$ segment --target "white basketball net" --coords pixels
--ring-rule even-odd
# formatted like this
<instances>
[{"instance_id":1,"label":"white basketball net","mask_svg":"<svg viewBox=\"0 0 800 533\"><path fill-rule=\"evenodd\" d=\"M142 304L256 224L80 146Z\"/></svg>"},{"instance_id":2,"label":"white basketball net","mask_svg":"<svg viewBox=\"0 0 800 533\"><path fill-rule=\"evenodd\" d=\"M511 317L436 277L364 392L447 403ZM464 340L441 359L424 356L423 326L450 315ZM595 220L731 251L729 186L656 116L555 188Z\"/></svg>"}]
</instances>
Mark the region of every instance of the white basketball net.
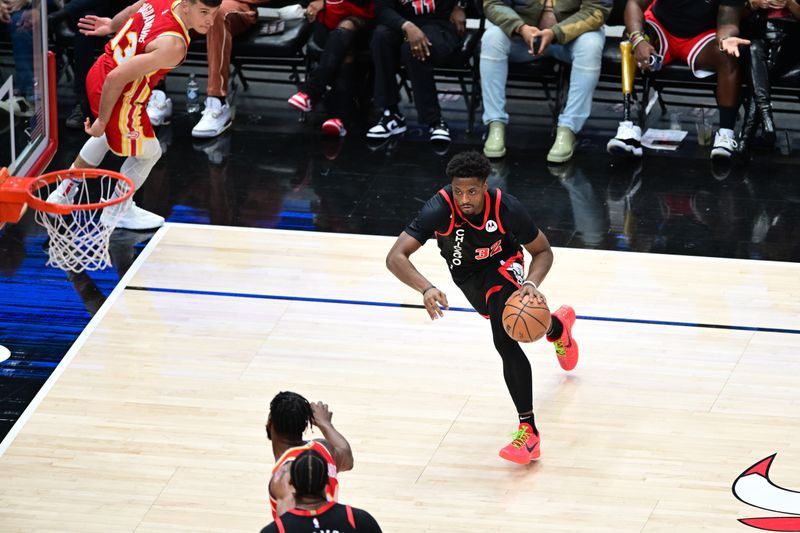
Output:
<instances>
[{"instance_id":1,"label":"white basketball net","mask_svg":"<svg viewBox=\"0 0 800 533\"><path fill-rule=\"evenodd\" d=\"M130 198L123 202L103 209L75 209L70 214L62 215L36 210L35 220L46 229L49 236L48 265L72 272L92 271L108 268L111 264L109 253L109 239L121 215L127 209L131 202ZM50 204L90 204L124 196L129 189L128 184L113 176L105 175L88 179L77 179L78 174L73 171L72 178L60 180L53 184L48 184L38 189L34 195Z\"/></svg>"}]
</instances>

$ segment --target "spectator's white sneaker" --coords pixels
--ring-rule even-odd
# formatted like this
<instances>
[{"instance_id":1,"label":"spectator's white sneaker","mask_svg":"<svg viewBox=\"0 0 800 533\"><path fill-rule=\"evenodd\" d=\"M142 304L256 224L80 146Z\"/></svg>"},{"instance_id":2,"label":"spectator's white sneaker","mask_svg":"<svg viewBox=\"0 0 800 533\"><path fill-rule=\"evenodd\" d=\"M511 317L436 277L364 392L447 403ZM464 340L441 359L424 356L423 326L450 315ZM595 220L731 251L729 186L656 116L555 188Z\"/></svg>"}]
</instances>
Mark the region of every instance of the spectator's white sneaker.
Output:
<instances>
[{"instance_id":1,"label":"spectator's white sneaker","mask_svg":"<svg viewBox=\"0 0 800 533\"><path fill-rule=\"evenodd\" d=\"M162 90L154 90L151 95L147 105L147 113L151 123L154 126L158 126L165 125L170 123L173 109L172 101L166 95Z\"/></svg>"},{"instance_id":2,"label":"spectator's white sneaker","mask_svg":"<svg viewBox=\"0 0 800 533\"><path fill-rule=\"evenodd\" d=\"M205 106L202 112L202 116L200 120L192 130L192 136L196 138L209 138L218 136L229 128L232 124L233 115L230 107L227 103L223 104L220 99L213 97L207 97L205 101Z\"/></svg>"},{"instance_id":3,"label":"spectator's white sneaker","mask_svg":"<svg viewBox=\"0 0 800 533\"><path fill-rule=\"evenodd\" d=\"M716 134L711 152L711 159L729 159L736 153L738 145L734 135L734 131L726 128L720 128Z\"/></svg>"},{"instance_id":4,"label":"spectator's white sneaker","mask_svg":"<svg viewBox=\"0 0 800 533\"><path fill-rule=\"evenodd\" d=\"M635 125L629 120L620 122L616 136L609 141L607 145L607 150L609 154L617 156L630 155L637 157L641 157L643 153L641 142L641 128Z\"/></svg>"},{"instance_id":5,"label":"spectator's white sneaker","mask_svg":"<svg viewBox=\"0 0 800 533\"><path fill-rule=\"evenodd\" d=\"M132 201L130 201L128 209L120 215L118 220L113 224L117 214L114 209L115 206L105 209L100 219L102 223L108 226L111 225L118 229L139 230L148 230L161 227L165 222L164 218L139 207ZM125 206L128 202L124 202L121 206Z\"/></svg>"},{"instance_id":6,"label":"spectator's white sneaker","mask_svg":"<svg viewBox=\"0 0 800 533\"><path fill-rule=\"evenodd\" d=\"M30 117L35 114L35 105L23 96L12 96L7 99L0 100L0 109L10 112L13 110L15 116Z\"/></svg>"}]
</instances>

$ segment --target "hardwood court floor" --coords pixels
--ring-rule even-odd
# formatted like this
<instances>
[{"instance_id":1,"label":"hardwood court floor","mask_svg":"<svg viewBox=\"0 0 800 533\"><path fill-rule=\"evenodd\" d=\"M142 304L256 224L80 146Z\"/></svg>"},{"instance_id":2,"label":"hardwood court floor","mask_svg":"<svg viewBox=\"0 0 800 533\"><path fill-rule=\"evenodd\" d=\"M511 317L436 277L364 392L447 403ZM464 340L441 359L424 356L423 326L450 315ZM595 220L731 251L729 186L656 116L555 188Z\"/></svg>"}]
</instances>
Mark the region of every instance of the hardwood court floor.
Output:
<instances>
[{"instance_id":1,"label":"hardwood court floor","mask_svg":"<svg viewBox=\"0 0 800 533\"><path fill-rule=\"evenodd\" d=\"M770 514L741 504L730 492L737 474L764 457L778 451L772 480L784 486L800 488L800 358L800 267L795 264L561 249L543 289L553 307L571 302L580 317L573 332L581 347L581 363L572 374L560 371L550 345L541 341L525 347L533 364L537 415L543 437L543 460L526 467L505 462L496 455L515 425L515 412L502 380L500 361L492 346L488 323L473 312L454 310L432 323L422 309L379 304L419 304L419 296L392 278L383 263L392 238L168 224L156 235L54 374L41 401L0 459L0 531L256 531L270 520L265 488L273 459L263 430L268 402L277 391L289 389L330 403L336 424L353 445L356 469L341 475L340 500L371 511L387 532L436 531L606 531L610 532L747 531L736 519ZM467 308L431 241L414 257L418 268L446 292L453 307Z\"/></svg>"}]
</instances>

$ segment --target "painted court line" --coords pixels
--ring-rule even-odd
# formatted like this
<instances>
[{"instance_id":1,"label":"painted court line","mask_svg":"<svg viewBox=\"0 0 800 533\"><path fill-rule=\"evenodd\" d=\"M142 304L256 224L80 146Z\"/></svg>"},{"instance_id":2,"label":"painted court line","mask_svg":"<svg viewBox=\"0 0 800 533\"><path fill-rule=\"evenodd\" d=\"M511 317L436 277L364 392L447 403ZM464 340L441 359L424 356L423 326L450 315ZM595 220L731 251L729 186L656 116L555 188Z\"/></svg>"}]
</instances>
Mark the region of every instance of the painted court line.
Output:
<instances>
[{"instance_id":1,"label":"painted court line","mask_svg":"<svg viewBox=\"0 0 800 533\"><path fill-rule=\"evenodd\" d=\"M12 427L0 444L0 456L2 456L34 413L37 408L83 346L125 289L127 285L155 248L168 230L169 225L165 225L154 235L110 294L101 307L55 368L46 381Z\"/></svg>"},{"instance_id":2,"label":"painted court line","mask_svg":"<svg viewBox=\"0 0 800 533\"><path fill-rule=\"evenodd\" d=\"M243 293L196 290L156 287L128 286L125 290L165 293L257 299L306 302L332 304L401 308L413 308L424 309L424 306L417 304L406 304L391 302L385 302L292 296L282 295ZM800 334L800 330L780 328L770 328L764 327L697 323L673 321L648 320L619 317L606 317L577 315L580 319L585 320L639 324L716 329L742 331L796 334ZM450 311L475 313L474 308L450 307Z\"/></svg>"}]
</instances>

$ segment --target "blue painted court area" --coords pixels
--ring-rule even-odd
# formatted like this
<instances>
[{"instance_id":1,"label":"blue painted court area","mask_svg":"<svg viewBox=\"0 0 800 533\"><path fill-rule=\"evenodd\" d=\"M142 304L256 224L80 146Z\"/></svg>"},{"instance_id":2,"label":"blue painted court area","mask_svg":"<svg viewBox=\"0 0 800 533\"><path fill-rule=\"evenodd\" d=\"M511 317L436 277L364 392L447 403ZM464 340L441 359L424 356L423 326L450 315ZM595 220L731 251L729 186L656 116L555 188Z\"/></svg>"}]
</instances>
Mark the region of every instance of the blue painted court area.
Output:
<instances>
[{"instance_id":1,"label":"blue painted court area","mask_svg":"<svg viewBox=\"0 0 800 533\"><path fill-rule=\"evenodd\" d=\"M0 363L0 441L5 436L83 330L119 280L118 272L111 270L82 274L67 274L59 270L45 266L47 256L44 247L47 235L36 233L27 234L13 227L0 234L0 344L11 351L10 359Z\"/></svg>"}]
</instances>

